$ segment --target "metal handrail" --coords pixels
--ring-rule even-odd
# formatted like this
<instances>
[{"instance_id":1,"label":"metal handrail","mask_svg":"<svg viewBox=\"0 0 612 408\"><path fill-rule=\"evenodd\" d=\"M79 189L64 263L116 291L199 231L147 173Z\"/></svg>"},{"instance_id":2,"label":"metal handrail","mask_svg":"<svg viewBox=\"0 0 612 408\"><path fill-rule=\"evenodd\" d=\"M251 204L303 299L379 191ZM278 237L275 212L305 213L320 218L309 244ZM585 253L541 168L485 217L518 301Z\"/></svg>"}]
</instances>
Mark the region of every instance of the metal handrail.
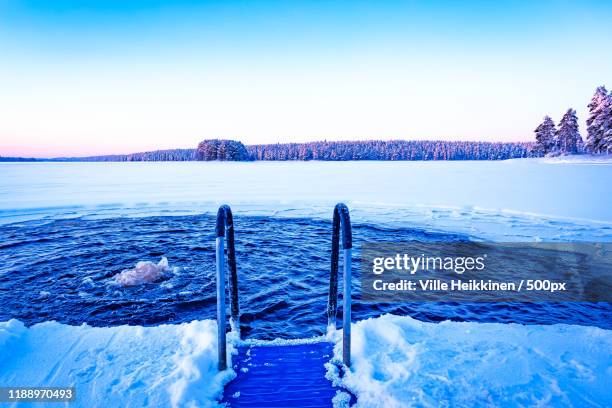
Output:
<instances>
[{"instance_id":1,"label":"metal handrail","mask_svg":"<svg viewBox=\"0 0 612 408\"><path fill-rule=\"evenodd\" d=\"M223 205L218 209L216 224L216 281L217 303L217 323L218 345L218 368L221 372L227 368L226 333L225 272L224 240L227 239L227 263L230 271L231 325L234 330L239 334L239 312L238 283L234 239L233 216L229 205Z\"/></svg>"},{"instance_id":2,"label":"metal handrail","mask_svg":"<svg viewBox=\"0 0 612 408\"><path fill-rule=\"evenodd\" d=\"M352 235L349 211L345 204L340 203L335 206L333 216L332 245L330 281L327 313L328 315L328 327L336 328L336 321L338 290L338 275L340 232L342 232L343 262L343 361L346 366L350 367L351 361L350 354L351 332L351 265Z\"/></svg>"},{"instance_id":3,"label":"metal handrail","mask_svg":"<svg viewBox=\"0 0 612 408\"><path fill-rule=\"evenodd\" d=\"M226 309L225 298L225 246L224 242L227 238L227 262L230 272L231 321L232 327L239 335L239 313L238 282L235 252L233 218L231 208L227 205L223 205L218 209L216 224L216 281L217 303L218 367L220 371L227 369ZM352 234L349 211L345 204L340 203L335 206L333 215L332 248L329 292L327 312L328 318L328 326L336 327L340 234L342 232L343 262L343 363L350 368L351 318L351 268Z\"/></svg>"}]
</instances>

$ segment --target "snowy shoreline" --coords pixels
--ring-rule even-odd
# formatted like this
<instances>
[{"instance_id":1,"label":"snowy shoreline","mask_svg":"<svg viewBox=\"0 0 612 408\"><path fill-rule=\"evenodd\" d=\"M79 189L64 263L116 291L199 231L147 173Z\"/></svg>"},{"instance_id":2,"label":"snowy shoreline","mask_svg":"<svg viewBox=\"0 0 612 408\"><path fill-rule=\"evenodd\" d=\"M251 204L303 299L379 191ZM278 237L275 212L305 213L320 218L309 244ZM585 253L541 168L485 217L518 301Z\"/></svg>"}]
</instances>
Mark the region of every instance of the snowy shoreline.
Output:
<instances>
[{"instance_id":1,"label":"snowy shoreline","mask_svg":"<svg viewBox=\"0 0 612 408\"><path fill-rule=\"evenodd\" d=\"M408 317L386 315L353 323L352 369L340 378L338 370L342 347L340 331L330 333L326 338L335 342L334 356L327 365L327 378L358 396L358 407L435 406L441 399L458 406L488 405L580 405L607 406L612 400L607 386L612 380L612 356L605 351L612 349L612 331L591 327L560 324L547 326L491 323L467 323L455 322L425 323ZM17 320L0 323L0 385L75 386L77 391L76 407L109 405L131 407L156 406L191 407L216 407L225 386L235 375L232 369L219 374L216 369L216 323L211 320L152 327L127 326L96 328L85 325L69 326L53 322L40 323L27 328ZM280 342L241 342L230 333L229 350L231 356L237 345L274 345ZM290 344L325 340L316 338L283 343ZM348 400L340 396L335 399L338 407Z\"/></svg>"},{"instance_id":2,"label":"snowy shoreline","mask_svg":"<svg viewBox=\"0 0 612 408\"><path fill-rule=\"evenodd\" d=\"M236 375L232 369L218 374L217 367L216 322L211 320L197 321L175 325L162 325L153 327L125 326L97 328L86 325L70 326L54 322L39 323L27 328L19 321L14 319L0 324L0 386L39 386L76 387L76 400L71 405L82 407L109 406L134 407L189 406L208 407L217 406L216 400L221 397L224 385ZM232 354L234 349L230 341L228 352ZM58 403L49 406L64 406Z\"/></svg>"},{"instance_id":3,"label":"snowy shoreline","mask_svg":"<svg viewBox=\"0 0 612 408\"><path fill-rule=\"evenodd\" d=\"M352 366L349 372L339 375L338 365L342 358L342 346L338 342L335 347L333 363L327 364L327 376L336 385L345 387L357 396L357 407L383 407L438 406L443 401L445 405L465 407L482 406L609 406L612 400L608 385L612 382L612 355L606 351L612 349L612 331L598 328L560 324L550 326L489 323L450 322L427 323L403 316L385 315L378 318L365 320L352 324Z\"/></svg>"}]
</instances>

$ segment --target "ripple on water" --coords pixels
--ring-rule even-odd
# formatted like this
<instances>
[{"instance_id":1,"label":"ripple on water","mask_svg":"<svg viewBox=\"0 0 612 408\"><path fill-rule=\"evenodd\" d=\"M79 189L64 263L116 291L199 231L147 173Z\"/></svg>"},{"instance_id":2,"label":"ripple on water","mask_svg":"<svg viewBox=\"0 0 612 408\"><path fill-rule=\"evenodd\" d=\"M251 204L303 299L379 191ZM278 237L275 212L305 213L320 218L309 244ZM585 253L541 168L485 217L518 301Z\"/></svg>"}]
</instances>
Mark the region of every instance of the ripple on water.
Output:
<instances>
[{"instance_id":1,"label":"ripple on water","mask_svg":"<svg viewBox=\"0 0 612 408\"><path fill-rule=\"evenodd\" d=\"M85 322L93 326L132 325L153 325L215 318L214 216L203 215L134 218L58 220L44 223L32 222L0 226L3 237L0 253L0 321L17 318L29 324L50 320L76 325ZM244 338L299 338L320 335L325 332L331 232L329 222L309 219L282 219L271 217L236 217L235 221L241 304L241 328ZM612 309L610 304L523 304L517 303L495 304L421 303L400 304L368 303L359 301L359 282L354 280L353 320L360 320L386 313L393 313L433 322L444 320L537 324L570 323L612 328ZM451 241L466 240L466 236L368 225L354 225L354 241L358 250L360 241ZM165 255L173 269L155 282L131 287L122 287L112 283L115 275L141 261L157 262ZM357 250L354 265L356 271L359 267L359 255Z\"/></svg>"}]
</instances>

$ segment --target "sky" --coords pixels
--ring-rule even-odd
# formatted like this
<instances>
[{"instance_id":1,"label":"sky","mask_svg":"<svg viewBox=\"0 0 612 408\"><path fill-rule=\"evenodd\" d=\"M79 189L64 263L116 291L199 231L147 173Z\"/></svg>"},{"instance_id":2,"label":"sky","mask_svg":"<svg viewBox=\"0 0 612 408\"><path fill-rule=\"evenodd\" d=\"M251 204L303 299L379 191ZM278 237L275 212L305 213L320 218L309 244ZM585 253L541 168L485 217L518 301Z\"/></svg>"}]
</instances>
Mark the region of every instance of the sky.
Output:
<instances>
[{"instance_id":1,"label":"sky","mask_svg":"<svg viewBox=\"0 0 612 408\"><path fill-rule=\"evenodd\" d=\"M584 137L588 101L599 84L612 88L612 2L608 1L340 1L148 1L0 0L0 156L52 157L126 153L169 148L195 147L201 139L232 138L247 144L325 140L390 139L428 139L506 141L532 141L533 130L547 113L557 122L569 107L577 109Z\"/></svg>"}]
</instances>

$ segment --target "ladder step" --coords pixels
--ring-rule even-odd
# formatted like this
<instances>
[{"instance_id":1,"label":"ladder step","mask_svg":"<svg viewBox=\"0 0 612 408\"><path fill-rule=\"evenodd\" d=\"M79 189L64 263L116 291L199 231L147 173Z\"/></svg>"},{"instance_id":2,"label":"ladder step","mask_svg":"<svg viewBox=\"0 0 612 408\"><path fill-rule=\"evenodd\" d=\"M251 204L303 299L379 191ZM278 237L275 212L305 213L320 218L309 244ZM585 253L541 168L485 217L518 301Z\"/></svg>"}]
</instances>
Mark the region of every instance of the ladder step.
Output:
<instances>
[{"instance_id":1,"label":"ladder step","mask_svg":"<svg viewBox=\"0 0 612 408\"><path fill-rule=\"evenodd\" d=\"M287 407L291 406L310 407L332 407L332 399L340 388L334 387L330 381L325 378L326 371L324 364L330 360L333 353L333 343L315 343L311 344L284 346L261 346L239 347L237 356L233 358L237 377L225 387L223 401L231 407Z\"/></svg>"}]
</instances>

